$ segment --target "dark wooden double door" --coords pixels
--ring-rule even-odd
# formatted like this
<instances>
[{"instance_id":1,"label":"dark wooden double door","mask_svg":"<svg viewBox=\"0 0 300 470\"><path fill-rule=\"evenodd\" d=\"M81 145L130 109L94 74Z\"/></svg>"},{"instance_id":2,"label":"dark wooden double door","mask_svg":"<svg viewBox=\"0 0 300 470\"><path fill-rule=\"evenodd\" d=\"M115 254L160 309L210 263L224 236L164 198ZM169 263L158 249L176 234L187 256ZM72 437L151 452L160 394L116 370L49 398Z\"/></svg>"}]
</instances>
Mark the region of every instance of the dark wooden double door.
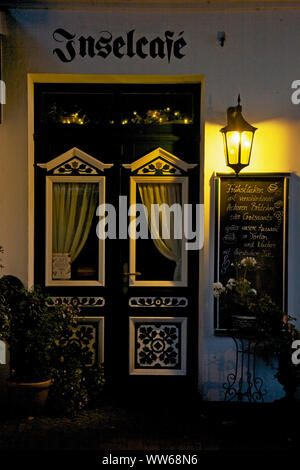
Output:
<instances>
[{"instance_id":1,"label":"dark wooden double door","mask_svg":"<svg viewBox=\"0 0 300 470\"><path fill-rule=\"evenodd\" d=\"M113 389L132 392L146 390L152 393L190 391L197 388L199 251L193 250L185 252L185 264L177 281L173 283L175 263L163 255L151 239L132 242L124 232L124 220L130 221L126 214L135 190L135 202L140 203L153 187L165 190L170 182L177 189L185 188L185 199L180 199L195 206L199 201L200 162L199 153L199 125L200 91L197 85L107 85L41 84L35 90L35 232L34 282L45 288L54 301L74 302L80 305L83 325L88 324L94 331L95 360L104 360L106 373L110 378ZM79 219L84 207L91 207L92 201L91 191L96 191L92 220L84 219L83 227L90 226L85 242L82 229L81 251L73 262L72 248L60 247L55 230L73 238L79 223L66 227L70 220L72 209L65 209L59 220L55 214L66 201L71 188L72 197L79 191L76 209ZM100 246L96 231L99 220L96 216L95 207L105 202L116 209L115 238L112 233ZM185 162L192 164L188 171ZM58 266L58 275L53 266Z\"/></svg>"}]
</instances>

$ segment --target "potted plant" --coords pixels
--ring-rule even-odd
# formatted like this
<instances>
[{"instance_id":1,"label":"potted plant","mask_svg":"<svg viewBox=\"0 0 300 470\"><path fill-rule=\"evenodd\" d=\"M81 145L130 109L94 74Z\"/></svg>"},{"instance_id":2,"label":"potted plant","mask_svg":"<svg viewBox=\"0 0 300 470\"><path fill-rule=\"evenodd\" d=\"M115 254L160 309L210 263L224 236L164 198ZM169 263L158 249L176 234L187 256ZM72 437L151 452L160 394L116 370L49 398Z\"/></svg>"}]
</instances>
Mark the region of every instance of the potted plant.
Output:
<instances>
[{"instance_id":1,"label":"potted plant","mask_svg":"<svg viewBox=\"0 0 300 470\"><path fill-rule=\"evenodd\" d=\"M291 399L299 382L299 367L293 364L291 359L292 355L292 344L296 337L297 333L293 323L294 318L285 314L272 299L269 295L263 292L259 293L253 288L247 277L248 271L259 268L255 259L251 257L247 257L234 264L236 272L236 277L228 280L225 286L219 282L213 283L213 289L214 297L218 299L223 313L227 318L235 336L245 338L249 337L254 338L263 346L260 349L260 354L263 360L275 370L275 376L279 382L283 385L287 399Z\"/></svg>"},{"instance_id":2,"label":"potted plant","mask_svg":"<svg viewBox=\"0 0 300 470\"><path fill-rule=\"evenodd\" d=\"M3 276L0 280L0 339L7 343L10 359L10 375L8 380L9 398L13 406L20 411L28 413L38 413L42 410L48 395L48 391L51 384L51 371L56 351L56 345L60 338L65 335L71 325L76 323L76 311L70 306L63 305L47 306L47 298L43 293L41 289L37 287L30 290L25 289L20 281L12 276Z\"/></svg>"}]
</instances>

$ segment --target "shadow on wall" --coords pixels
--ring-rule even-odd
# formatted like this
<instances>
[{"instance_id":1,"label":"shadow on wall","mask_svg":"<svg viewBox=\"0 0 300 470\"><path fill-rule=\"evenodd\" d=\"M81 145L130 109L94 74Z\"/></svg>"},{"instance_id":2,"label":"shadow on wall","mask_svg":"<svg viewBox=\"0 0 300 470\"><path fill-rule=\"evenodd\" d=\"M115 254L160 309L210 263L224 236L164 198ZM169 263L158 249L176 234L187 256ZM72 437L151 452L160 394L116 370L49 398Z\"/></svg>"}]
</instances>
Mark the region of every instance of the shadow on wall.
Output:
<instances>
[{"instance_id":1,"label":"shadow on wall","mask_svg":"<svg viewBox=\"0 0 300 470\"><path fill-rule=\"evenodd\" d=\"M215 338L215 343L206 342L209 349L214 348L214 351L210 350L205 359L204 372L205 378L203 382L203 399L207 401L223 401L225 397L226 388L233 383L233 376L235 372L236 360L234 343L231 338ZM266 365L264 361L257 355L256 359L255 376L262 379L261 391L263 395L263 401L267 403L281 398L285 395L283 387L279 383L274 377L275 370L271 367ZM241 376L241 364L239 361L236 379L233 385L234 389L238 391L239 383ZM242 391L246 393L247 387L247 365L245 361L243 372L243 386ZM253 375L253 363L251 358L250 365L250 374ZM246 396L242 401L247 401ZM241 356L238 357L240 362ZM236 396L233 401L237 400Z\"/></svg>"},{"instance_id":2,"label":"shadow on wall","mask_svg":"<svg viewBox=\"0 0 300 470\"><path fill-rule=\"evenodd\" d=\"M0 366L5 365L7 361L6 360L6 347L4 342L2 341L0 341Z\"/></svg>"},{"instance_id":3,"label":"shadow on wall","mask_svg":"<svg viewBox=\"0 0 300 470\"><path fill-rule=\"evenodd\" d=\"M4 398L5 397L7 392L6 381L9 375L9 367L6 346L4 342L0 341L0 402L5 401Z\"/></svg>"},{"instance_id":4,"label":"shadow on wall","mask_svg":"<svg viewBox=\"0 0 300 470\"><path fill-rule=\"evenodd\" d=\"M9 358L7 349L6 344L2 341L0 341L0 401L6 394L7 389L6 386L6 379L8 378L9 374ZM9 280L10 284L13 286L20 287L24 287L22 281L21 283L20 279L14 276L10 275L6 275L2 278Z\"/></svg>"},{"instance_id":5,"label":"shadow on wall","mask_svg":"<svg viewBox=\"0 0 300 470\"><path fill-rule=\"evenodd\" d=\"M292 174L290 179L289 200L290 209L289 212L289 223L288 246L288 258L290 262L288 264L288 314L296 318L296 328L300 331L300 301L299 280L300 268L299 270L300 262L300 215L300 178L297 174Z\"/></svg>"},{"instance_id":6,"label":"shadow on wall","mask_svg":"<svg viewBox=\"0 0 300 470\"><path fill-rule=\"evenodd\" d=\"M232 345L232 341L230 338L212 337L210 339L206 339L205 344L205 349L207 353L204 358L203 369L203 387L202 392L204 400L213 401L224 401L225 392L223 385L226 380L226 376L230 371L234 370L235 360L235 354Z\"/></svg>"}]
</instances>

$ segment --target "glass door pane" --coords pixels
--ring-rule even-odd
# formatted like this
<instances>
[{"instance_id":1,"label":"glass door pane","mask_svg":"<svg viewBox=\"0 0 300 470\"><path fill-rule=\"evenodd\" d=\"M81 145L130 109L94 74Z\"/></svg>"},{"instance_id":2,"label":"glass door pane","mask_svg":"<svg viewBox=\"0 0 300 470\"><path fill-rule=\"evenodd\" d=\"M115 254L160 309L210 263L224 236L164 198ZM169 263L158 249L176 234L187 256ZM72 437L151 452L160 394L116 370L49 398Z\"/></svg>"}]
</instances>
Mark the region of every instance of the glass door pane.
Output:
<instances>
[{"instance_id":1,"label":"glass door pane","mask_svg":"<svg viewBox=\"0 0 300 470\"><path fill-rule=\"evenodd\" d=\"M103 240L97 240L96 227L98 220L96 216L96 210L99 203L103 201L102 177L84 177L84 183L80 177L48 177L51 184L48 185L47 244L47 285L81 285L82 283L90 285L103 282L104 260Z\"/></svg>"},{"instance_id":2,"label":"glass door pane","mask_svg":"<svg viewBox=\"0 0 300 470\"><path fill-rule=\"evenodd\" d=\"M174 286L185 285L186 279L186 254L183 244L184 233L183 228L183 206L184 202L183 191L183 185L187 186L185 178L167 177L163 178L157 177L150 178L140 177L132 177L132 193L131 204L140 204L137 208L139 213L136 225L136 234L131 240L130 272L137 272L137 276L131 278L130 285L162 285ZM133 193L136 198L133 202ZM139 212L139 207L144 209Z\"/></svg>"}]
</instances>

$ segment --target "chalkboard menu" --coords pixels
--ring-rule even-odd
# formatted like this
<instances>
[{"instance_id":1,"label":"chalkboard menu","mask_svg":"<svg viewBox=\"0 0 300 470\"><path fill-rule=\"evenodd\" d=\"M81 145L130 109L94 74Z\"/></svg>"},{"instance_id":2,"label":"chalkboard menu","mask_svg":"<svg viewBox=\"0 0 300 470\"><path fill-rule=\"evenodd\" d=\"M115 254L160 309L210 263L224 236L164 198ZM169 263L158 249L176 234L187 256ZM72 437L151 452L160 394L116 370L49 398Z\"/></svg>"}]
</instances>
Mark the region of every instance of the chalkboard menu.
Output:
<instances>
[{"instance_id":1,"label":"chalkboard menu","mask_svg":"<svg viewBox=\"0 0 300 470\"><path fill-rule=\"evenodd\" d=\"M263 291L269 294L276 303L284 309L286 300L285 294L286 284L286 246L288 175L258 175L233 176L217 175L215 180L216 198L216 254L215 279L225 285L229 278L235 278L235 271L232 264L246 257L254 257L258 264L258 268L247 276L258 293ZM216 303L215 329L227 329L228 325L220 310L218 303Z\"/></svg>"}]
</instances>

